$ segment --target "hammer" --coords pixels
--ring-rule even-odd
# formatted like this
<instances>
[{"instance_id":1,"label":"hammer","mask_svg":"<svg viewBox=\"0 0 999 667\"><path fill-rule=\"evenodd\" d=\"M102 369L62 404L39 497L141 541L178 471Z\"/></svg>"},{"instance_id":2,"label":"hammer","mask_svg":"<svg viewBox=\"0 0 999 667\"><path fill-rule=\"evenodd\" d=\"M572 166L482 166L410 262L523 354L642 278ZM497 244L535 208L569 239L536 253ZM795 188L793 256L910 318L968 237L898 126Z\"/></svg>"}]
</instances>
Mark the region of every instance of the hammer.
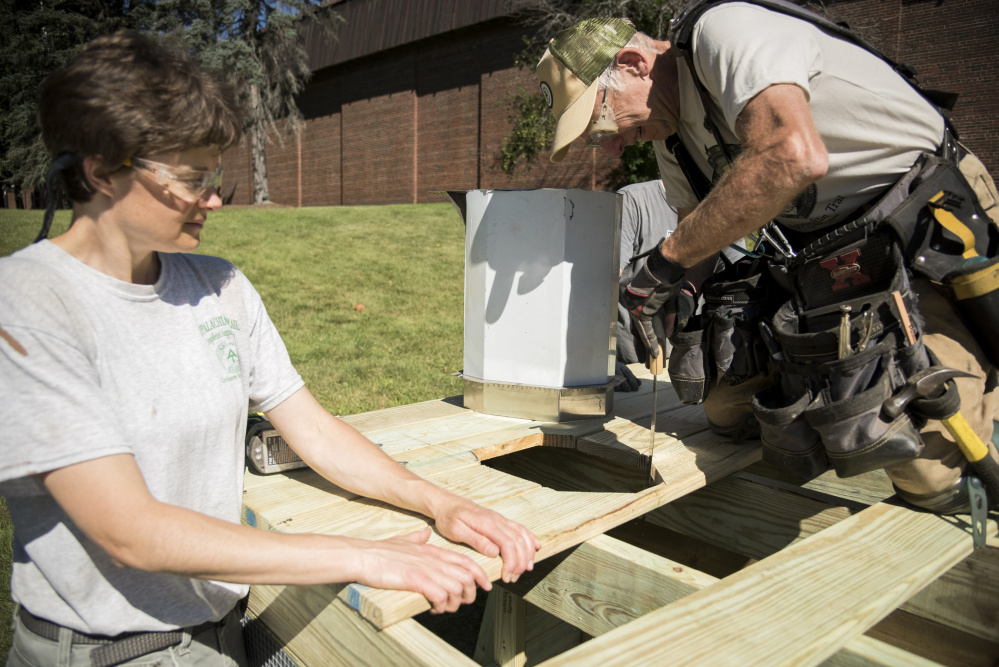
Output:
<instances>
[{"instance_id":1,"label":"hammer","mask_svg":"<svg viewBox=\"0 0 999 667\"><path fill-rule=\"evenodd\" d=\"M971 428L959 411L960 403L956 386L952 388L956 400L942 401L935 410L929 409L923 411L916 407L916 411L928 418L940 420L951 435L982 482L988 495L990 506L999 507L999 463L990 457L988 448ZM940 366L932 366L911 376L903 389L885 401L882 406L882 413L891 420L897 418L913 399L938 399L948 390L946 385L953 379L961 377L978 377L969 373Z\"/></svg>"}]
</instances>

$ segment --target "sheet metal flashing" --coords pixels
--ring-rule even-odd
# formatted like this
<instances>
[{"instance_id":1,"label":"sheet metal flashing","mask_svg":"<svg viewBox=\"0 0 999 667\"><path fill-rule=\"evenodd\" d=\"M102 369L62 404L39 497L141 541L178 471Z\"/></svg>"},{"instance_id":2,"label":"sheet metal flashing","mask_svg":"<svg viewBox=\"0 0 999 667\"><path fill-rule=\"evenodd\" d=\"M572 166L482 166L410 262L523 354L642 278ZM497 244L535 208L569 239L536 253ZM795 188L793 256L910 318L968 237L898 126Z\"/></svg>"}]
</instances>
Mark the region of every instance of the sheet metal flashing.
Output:
<instances>
[{"instance_id":1,"label":"sheet metal flashing","mask_svg":"<svg viewBox=\"0 0 999 667\"><path fill-rule=\"evenodd\" d=\"M474 411L500 416L514 417L543 422L561 422L609 415L613 409L614 388L621 378L611 377L606 384L555 388L496 381L488 381L458 372L453 375L464 380L464 406Z\"/></svg>"}]
</instances>

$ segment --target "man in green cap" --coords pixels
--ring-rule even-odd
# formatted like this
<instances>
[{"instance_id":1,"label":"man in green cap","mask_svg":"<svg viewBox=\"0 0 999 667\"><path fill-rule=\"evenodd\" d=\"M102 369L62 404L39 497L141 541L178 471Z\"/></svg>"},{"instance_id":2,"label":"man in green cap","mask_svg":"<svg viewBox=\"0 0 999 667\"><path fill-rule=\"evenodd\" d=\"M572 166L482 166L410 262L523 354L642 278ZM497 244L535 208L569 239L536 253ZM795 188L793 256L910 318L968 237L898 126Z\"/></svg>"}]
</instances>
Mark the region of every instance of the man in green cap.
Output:
<instances>
[{"instance_id":1,"label":"man in green cap","mask_svg":"<svg viewBox=\"0 0 999 667\"><path fill-rule=\"evenodd\" d=\"M980 161L952 139L947 121L927 94L892 68L893 64L831 23L779 0L741 2L698 0L677 15L669 41L652 40L623 19L587 19L555 36L537 67L541 91L557 122L551 160L559 163L577 138L616 156L636 141L653 141L669 203L678 210L679 226L649 256L621 297L636 323L635 332L654 355L666 338L688 326L703 326L704 343L685 359L674 343L669 372L678 390L702 383L689 402L703 401L712 429L740 440L762 435L765 459L809 477L833 466L842 477L884 466L903 499L938 512L967 511L966 460L937 420L906 411L892 419L878 412L882 400L899 392L909 376L934 364L965 370L972 376L955 379L962 412L983 442L990 442L997 405L995 351L974 327L969 328L955 307L953 293L935 289L924 273L908 282L914 257L877 224L896 208L900 180L929 176L929 165L952 164L969 189L954 200L978 216L965 215L964 255L955 262L981 261L993 278L996 250L987 219L999 220L995 185ZM745 237L756 240L755 255L727 276L710 278L703 288L713 314L688 319L719 250ZM721 308L735 285L764 295L742 310ZM832 230L875 229L880 234L844 234L844 243L814 244ZM652 328L652 313L668 312L665 332ZM940 200L920 208L924 216L941 207ZM780 311L764 302L780 293ZM815 355L807 361L800 345L811 345Z\"/></svg>"}]
</instances>

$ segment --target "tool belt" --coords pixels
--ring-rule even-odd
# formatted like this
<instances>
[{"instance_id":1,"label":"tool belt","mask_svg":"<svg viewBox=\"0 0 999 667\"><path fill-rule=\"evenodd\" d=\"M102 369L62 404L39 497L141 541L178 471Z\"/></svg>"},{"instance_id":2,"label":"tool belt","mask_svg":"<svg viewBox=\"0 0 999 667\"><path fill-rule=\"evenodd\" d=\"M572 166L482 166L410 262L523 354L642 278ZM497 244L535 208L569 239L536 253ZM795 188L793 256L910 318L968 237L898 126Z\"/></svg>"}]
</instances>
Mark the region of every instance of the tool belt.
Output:
<instances>
[{"instance_id":1,"label":"tool belt","mask_svg":"<svg viewBox=\"0 0 999 667\"><path fill-rule=\"evenodd\" d=\"M923 155L906 175L864 215L811 244L774 270L793 296L760 331L773 334L772 352L776 383L754 397L753 408L760 425L765 460L809 478L832 466L842 478L915 458L923 450L919 431L926 417L914 408L891 419L881 410L883 403L905 385L907 378L931 365L931 357L922 342L922 323L909 282L909 269L926 277L956 304L964 321L994 364L999 350L999 230L981 209L975 194L957 167L956 144L947 136L942 155Z\"/></svg>"},{"instance_id":2,"label":"tool belt","mask_svg":"<svg viewBox=\"0 0 999 667\"><path fill-rule=\"evenodd\" d=\"M683 403L700 404L706 397L710 386L715 377L725 384L736 385L768 371L768 353L757 328L757 321L773 314L780 302L772 297L776 293L762 258L746 259L733 263L721 256L726 268L711 276L701 285L704 301L700 313L692 317L684 328L669 339L673 347L670 355L668 369L672 385Z\"/></svg>"},{"instance_id":3,"label":"tool belt","mask_svg":"<svg viewBox=\"0 0 999 667\"><path fill-rule=\"evenodd\" d=\"M848 243L826 257L816 257L794 272L795 296L780 307L770 323L762 322L761 329L772 341L772 365L776 375L774 384L753 397L753 410L760 424L764 460L805 478L812 478L832 466L840 477L851 476L917 457L924 446L911 416L905 412L891 419L882 414L882 404L905 385L908 377L931 364L922 340L922 326L899 246L891 234L882 231Z\"/></svg>"},{"instance_id":4,"label":"tool belt","mask_svg":"<svg viewBox=\"0 0 999 667\"><path fill-rule=\"evenodd\" d=\"M955 304L961 316L992 364L999 367L999 229L983 210L973 189L957 166L958 155L953 159L927 155L912 183L911 194L883 220L898 236L913 272L928 277L944 295Z\"/></svg>"}]
</instances>

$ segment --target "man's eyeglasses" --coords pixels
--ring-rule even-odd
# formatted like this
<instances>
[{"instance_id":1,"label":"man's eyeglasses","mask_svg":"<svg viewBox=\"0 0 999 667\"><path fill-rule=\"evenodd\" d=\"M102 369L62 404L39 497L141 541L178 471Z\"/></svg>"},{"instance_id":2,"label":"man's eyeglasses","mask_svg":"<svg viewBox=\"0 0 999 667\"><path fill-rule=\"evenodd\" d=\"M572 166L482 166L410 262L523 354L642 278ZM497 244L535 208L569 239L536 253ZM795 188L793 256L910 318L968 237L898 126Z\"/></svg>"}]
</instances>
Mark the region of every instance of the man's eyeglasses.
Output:
<instances>
[{"instance_id":1,"label":"man's eyeglasses","mask_svg":"<svg viewBox=\"0 0 999 667\"><path fill-rule=\"evenodd\" d=\"M188 203L194 203L203 200L213 192L218 191L221 186L223 175L223 168L221 163L213 170L198 170L173 166L137 157L133 157L125 162L124 166L140 169L152 175L158 184L166 189L174 196Z\"/></svg>"},{"instance_id":2,"label":"man's eyeglasses","mask_svg":"<svg viewBox=\"0 0 999 667\"><path fill-rule=\"evenodd\" d=\"M602 142L610 140L618 135L618 128L613 111L607 101L608 93L609 89L605 87L603 99L600 111L596 119L591 120L587 133L588 139L586 145L588 147L596 147Z\"/></svg>"}]
</instances>

